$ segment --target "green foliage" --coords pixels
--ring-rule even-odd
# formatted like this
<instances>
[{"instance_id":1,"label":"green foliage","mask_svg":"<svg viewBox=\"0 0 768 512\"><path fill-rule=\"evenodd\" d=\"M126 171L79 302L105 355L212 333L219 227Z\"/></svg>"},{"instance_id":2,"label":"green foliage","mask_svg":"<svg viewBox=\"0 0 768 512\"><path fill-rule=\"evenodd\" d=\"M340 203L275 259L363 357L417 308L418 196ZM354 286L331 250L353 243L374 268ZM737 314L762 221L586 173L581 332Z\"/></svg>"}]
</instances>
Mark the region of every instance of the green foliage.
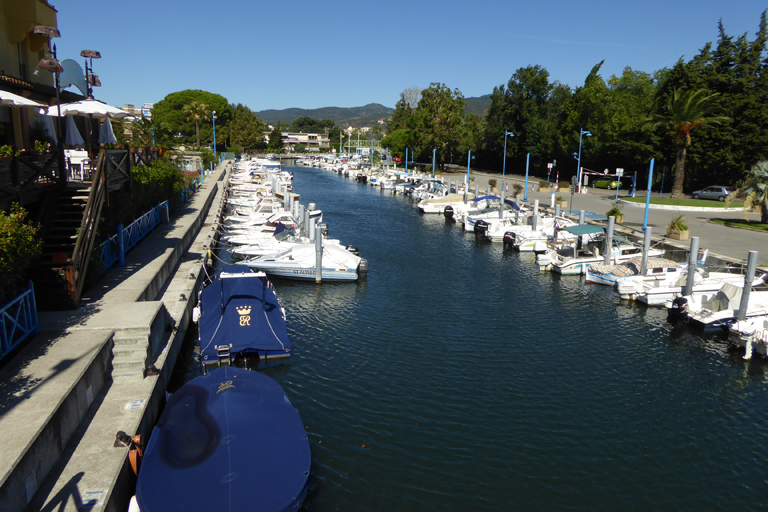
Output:
<instances>
[{"instance_id":1,"label":"green foliage","mask_svg":"<svg viewBox=\"0 0 768 512\"><path fill-rule=\"evenodd\" d=\"M668 225L668 230L687 231L688 227L685 222L684 214L679 214L671 219L670 223Z\"/></svg>"},{"instance_id":2,"label":"green foliage","mask_svg":"<svg viewBox=\"0 0 768 512\"><path fill-rule=\"evenodd\" d=\"M229 127L229 139L232 144L244 149L249 150L263 149L267 146L263 134L266 129L266 125L247 107L239 103L234 109L234 118Z\"/></svg>"},{"instance_id":3,"label":"green foliage","mask_svg":"<svg viewBox=\"0 0 768 512\"><path fill-rule=\"evenodd\" d=\"M768 223L768 161L763 160L754 165L749 172L749 177L741 188L737 191L737 195L742 195L745 197L744 206L745 210L755 207L759 207L761 215L761 223Z\"/></svg>"},{"instance_id":4,"label":"green foliage","mask_svg":"<svg viewBox=\"0 0 768 512\"><path fill-rule=\"evenodd\" d=\"M453 92L443 84L433 83L429 87L421 92L421 98L413 115L414 131L417 155L430 156L436 148L437 165L442 169L443 163L458 149L461 137L461 131L464 115L463 109L465 104L462 93L456 88Z\"/></svg>"},{"instance_id":5,"label":"green foliage","mask_svg":"<svg viewBox=\"0 0 768 512\"><path fill-rule=\"evenodd\" d=\"M184 113L184 107L195 102L207 106L207 111L216 111L216 120L217 140L220 136L220 130L224 130L233 118L233 108L223 96L205 91L197 90L184 90L167 95L164 99L154 105L152 118L166 123L175 143L168 145L185 144L192 144L197 142L195 119L189 117L188 113ZM212 122L200 122L199 126L200 142L213 142Z\"/></svg>"},{"instance_id":6,"label":"green foliage","mask_svg":"<svg viewBox=\"0 0 768 512\"><path fill-rule=\"evenodd\" d=\"M400 129L392 132L381 141L381 148L390 148L390 154L405 159L405 149L410 147L412 152L415 144L413 136L413 130L405 129Z\"/></svg>"},{"instance_id":7,"label":"green foliage","mask_svg":"<svg viewBox=\"0 0 768 512\"><path fill-rule=\"evenodd\" d=\"M290 132L301 133L312 133L323 134L327 132L329 134L334 134L334 132L338 131L333 120L329 119L317 120L307 116L302 116L295 120L291 125L289 129Z\"/></svg>"},{"instance_id":8,"label":"green foliage","mask_svg":"<svg viewBox=\"0 0 768 512\"><path fill-rule=\"evenodd\" d=\"M294 147L295 152L301 153L305 152L306 148L306 145L302 144L296 144Z\"/></svg>"},{"instance_id":9,"label":"green foliage","mask_svg":"<svg viewBox=\"0 0 768 512\"><path fill-rule=\"evenodd\" d=\"M396 103L395 110L387 123L387 132L390 134L398 130L406 130L410 127L409 123L413 114L414 106L409 105L405 96L405 92L400 93L400 100Z\"/></svg>"},{"instance_id":10,"label":"green foliage","mask_svg":"<svg viewBox=\"0 0 768 512\"><path fill-rule=\"evenodd\" d=\"M209 170L212 163L214 168L218 165L218 161L211 150L207 148L203 148L200 150L200 154L202 162L202 166L203 170Z\"/></svg>"},{"instance_id":11,"label":"green foliage","mask_svg":"<svg viewBox=\"0 0 768 512\"><path fill-rule=\"evenodd\" d=\"M34 142L34 148L36 152L41 154L45 153L49 151L51 147L50 143L36 140Z\"/></svg>"},{"instance_id":12,"label":"green foliage","mask_svg":"<svg viewBox=\"0 0 768 512\"><path fill-rule=\"evenodd\" d=\"M489 186L493 188L495 188L497 184L497 180L495 179L489 179L488 182Z\"/></svg>"},{"instance_id":13,"label":"green foliage","mask_svg":"<svg viewBox=\"0 0 768 512\"><path fill-rule=\"evenodd\" d=\"M107 217L106 225L112 229L118 223L127 224L161 202L168 200L172 210L178 207L181 201L180 196L182 190L191 180L193 176L187 176L172 162L166 158L152 162L149 166L141 165L135 166L132 170L132 181L130 193L121 195L119 199L111 207Z\"/></svg>"},{"instance_id":14,"label":"green foliage","mask_svg":"<svg viewBox=\"0 0 768 512\"><path fill-rule=\"evenodd\" d=\"M610 204L612 204L612 208L604 215L607 217L613 216L616 217L623 216L622 209L623 211L623 204L614 201Z\"/></svg>"},{"instance_id":15,"label":"green foliage","mask_svg":"<svg viewBox=\"0 0 768 512\"><path fill-rule=\"evenodd\" d=\"M549 182L544 180L540 180L542 181L539 181L539 187L542 188L550 188L552 184Z\"/></svg>"},{"instance_id":16,"label":"green foliage","mask_svg":"<svg viewBox=\"0 0 768 512\"><path fill-rule=\"evenodd\" d=\"M133 147L159 146L166 147L173 145L173 141L169 124L155 117L149 118L142 118L131 123L131 138L130 142Z\"/></svg>"},{"instance_id":17,"label":"green foliage","mask_svg":"<svg viewBox=\"0 0 768 512\"><path fill-rule=\"evenodd\" d=\"M512 188L512 196L515 197L522 194L523 190L523 185L519 184L520 183L515 183Z\"/></svg>"},{"instance_id":18,"label":"green foliage","mask_svg":"<svg viewBox=\"0 0 768 512\"><path fill-rule=\"evenodd\" d=\"M269 136L269 141L268 148L274 150L279 151L283 150L282 136L282 132L288 128L287 126L279 122L273 128Z\"/></svg>"},{"instance_id":19,"label":"green foliage","mask_svg":"<svg viewBox=\"0 0 768 512\"><path fill-rule=\"evenodd\" d=\"M9 212L0 211L0 280L7 291L23 283L28 268L32 261L39 256L42 246L42 239L38 237L40 226L27 221L27 213L19 204L13 203ZM5 297L0 297L1 302Z\"/></svg>"},{"instance_id":20,"label":"green foliage","mask_svg":"<svg viewBox=\"0 0 768 512\"><path fill-rule=\"evenodd\" d=\"M9 145L2 145L4 146L0 146L0 157L12 157L17 156L20 154L18 151L14 151L13 147Z\"/></svg>"}]
</instances>

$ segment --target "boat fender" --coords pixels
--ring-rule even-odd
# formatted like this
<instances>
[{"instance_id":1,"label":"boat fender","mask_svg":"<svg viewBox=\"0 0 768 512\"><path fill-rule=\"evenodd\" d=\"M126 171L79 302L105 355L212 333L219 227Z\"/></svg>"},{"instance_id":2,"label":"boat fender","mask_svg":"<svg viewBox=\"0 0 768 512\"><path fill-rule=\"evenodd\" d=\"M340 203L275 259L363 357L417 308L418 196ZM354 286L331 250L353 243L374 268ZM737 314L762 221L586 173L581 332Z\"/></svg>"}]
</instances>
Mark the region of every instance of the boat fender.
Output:
<instances>
[{"instance_id":1,"label":"boat fender","mask_svg":"<svg viewBox=\"0 0 768 512\"><path fill-rule=\"evenodd\" d=\"M192 318L193 322L197 323L199 320L201 311L199 305L195 307L194 306L192 313Z\"/></svg>"}]
</instances>

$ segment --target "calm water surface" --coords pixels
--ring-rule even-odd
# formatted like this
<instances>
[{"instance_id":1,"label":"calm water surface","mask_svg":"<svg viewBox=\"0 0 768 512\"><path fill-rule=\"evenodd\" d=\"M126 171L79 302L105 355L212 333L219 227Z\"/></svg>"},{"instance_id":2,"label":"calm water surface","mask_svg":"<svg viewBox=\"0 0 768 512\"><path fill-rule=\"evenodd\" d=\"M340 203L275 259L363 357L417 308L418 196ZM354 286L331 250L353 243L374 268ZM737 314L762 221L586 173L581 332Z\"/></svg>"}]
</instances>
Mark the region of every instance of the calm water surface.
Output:
<instances>
[{"instance_id":1,"label":"calm water surface","mask_svg":"<svg viewBox=\"0 0 768 512\"><path fill-rule=\"evenodd\" d=\"M300 412L310 438L313 463L311 485L305 511L537 510L644 511L652 510L765 510L768 493L768 406L765 362L757 360L747 363L719 337L703 337L669 325L664 311L619 303L611 288L585 285L582 279L538 273L530 255L504 254L500 244L476 246L473 238L439 216L421 216L409 199L355 183L333 173L310 168L288 168L295 173L294 187L305 205L313 201L322 209L332 237L358 247L371 266L367 279L357 284L297 284L280 280L275 285L286 311L294 352L290 363L264 370L281 385Z\"/></svg>"}]
</instances>

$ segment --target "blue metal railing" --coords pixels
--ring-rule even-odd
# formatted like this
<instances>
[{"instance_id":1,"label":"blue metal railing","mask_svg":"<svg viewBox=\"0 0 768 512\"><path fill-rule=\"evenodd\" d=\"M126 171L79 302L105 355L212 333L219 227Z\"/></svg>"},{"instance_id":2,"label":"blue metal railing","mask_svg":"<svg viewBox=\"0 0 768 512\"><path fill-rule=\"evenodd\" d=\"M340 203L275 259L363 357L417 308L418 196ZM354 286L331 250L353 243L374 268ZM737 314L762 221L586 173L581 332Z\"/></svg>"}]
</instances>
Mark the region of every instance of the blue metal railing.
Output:
<instances>
[{"instance_id":1,"label":"blue metal railing","mask_svg":"<svg viewBox=\"0 0 768 512\"><path fill-rule=\"evenodd\" d=\"M0 360L4 357L30 335L35 336L39 331L39 327L33 286L31 281L26 290L20 295L0 309Z\"/></svg>"},{"instance_id":2,"label":"blue metal railing","mask_svg":"<svg viewBox=\"0 0 768 512\"><path fill-rule=\"evenodd\" d=\"M105 271L109 271L116 262L121 266L124 266L124 256L162 222L164 209L167 217L168 206L168 201L164 201L124 228L120 223L117 227L117 233L101 244L102 252L101 256Z\"/></svg>"},{"instance_id":3,"label":"blue metal railing","mask_svg":"<svg viewBox=\"0 0 768 512\"><path fill-rule=\"evenodd\" d=\"M187 187L183 189L181 194L183 202L188 202L190 198L194 193L197 189L200 183L200 178L195 178Z\"/></svg>"}]
</instances>

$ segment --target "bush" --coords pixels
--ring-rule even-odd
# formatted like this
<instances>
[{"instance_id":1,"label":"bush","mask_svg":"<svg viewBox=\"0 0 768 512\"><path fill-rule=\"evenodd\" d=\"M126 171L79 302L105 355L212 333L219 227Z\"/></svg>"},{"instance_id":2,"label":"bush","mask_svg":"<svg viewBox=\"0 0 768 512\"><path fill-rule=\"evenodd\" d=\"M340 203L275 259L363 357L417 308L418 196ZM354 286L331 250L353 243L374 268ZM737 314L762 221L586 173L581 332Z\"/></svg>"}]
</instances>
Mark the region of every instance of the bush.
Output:
<instances>
[{"instance_id":1,"label":"bush","mask_svg":"<svg viewBox=\"0 0 768 512\"><path fill-rule=\"evenodd\" d=\"M539 183L539 188L550 188L552 184L551 183L547 181L541 180Z\"/></svg>"},{"instance_id":2,"label":"bush","mask_svg":"<svg viewBox=\"0 0 768 512\"><path fill-rule=\"evenodd\" d=\"M497 184L497 180L495 179L489 179L488 183L490 187L495 188Z\"/></svg>"},{"instance_id":3,"label":"bush","mask_svg":"<svg viewBox=\"0 0 768 512\"><path fill-rule=\"evenodd\" d=\"M43 240L37 236L41 226L27 222L27 212L19 204L13 203L9 212L0 211L0 280L3 284L3 291L0 295L0 302L8 298L2 296L23 283L26 277L26 272L31 262L40 255Z\"/></svg>"},{"instance_id":4,"label":"bush","mask_svg":"<svg viewBox=\"0 0 768 512\"><path fill-rule=\"evenodd\" d=\"M623 216L622 209L623 209L623 205L622 204L615 201L613 202L612 203L612 208L607 212L605 213L606 217L615 216L613 217Z\"/></svg>"},{"instance_id":5,"label":"bush","mask_svg":"<svg viewBox=\"0 0 768 512\"><path fill-rule=\"evenodd\" d=\"M517 183L513 185L513 197L515 197L522 194L523 190L523 186Z\"/></svg>"},{"instance_id":6,"label":"bush","mask_svg":"<svg viewBox=\"0 0 768 512\"><path fill-rule=\"evenodd\" d=\"M200 154L202 161L202 170L206 171L211 169L211 164L213 164L214 168L218 165L218 161L211 150L207 148L202 148Z\"/></svg>"},{"instance_id":7,"label":"bush","mask_svg":"<svg viewBox=\"0 0 768 512\"><path fill-rule=\"evenodd\" d=\"M570 183L566 181L564 181L558 183L558 189L565 189L570 187Z\"/></svg>"},{"instance_id":8,"label":"bush","mask_svg":"<svg viewBox=\"0 0 768 512\"><path fill-rule=\"evenodd\" d=\"M687 231L689 227L685 223L684 214L680 214L672 218L668 226L668 230Z\"/></svg>"}]
</instances>

